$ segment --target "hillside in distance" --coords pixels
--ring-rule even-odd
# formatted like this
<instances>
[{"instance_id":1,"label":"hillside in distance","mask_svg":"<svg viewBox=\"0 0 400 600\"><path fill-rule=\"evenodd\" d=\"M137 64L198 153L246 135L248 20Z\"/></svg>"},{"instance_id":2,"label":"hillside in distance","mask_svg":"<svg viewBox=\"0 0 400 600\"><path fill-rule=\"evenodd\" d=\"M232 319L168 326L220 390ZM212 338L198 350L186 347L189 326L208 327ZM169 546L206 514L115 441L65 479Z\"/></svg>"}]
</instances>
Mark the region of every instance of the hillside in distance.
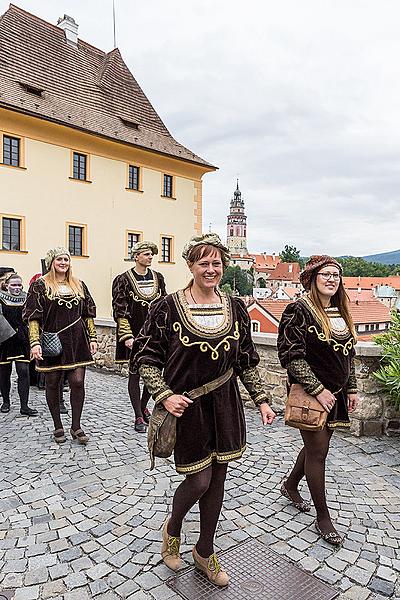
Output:
<instances>
[{"instance_id":1,"label":"hillside in distance","mask_svg":"<svg viewBox=\"0 0 400 600\"><path fill-rule=\"evenodd\" d=\"M364 256L363 257L366 261L384 264L400 264L400 249L393 251L377 254Z\"/></svg>"}]
</instances>

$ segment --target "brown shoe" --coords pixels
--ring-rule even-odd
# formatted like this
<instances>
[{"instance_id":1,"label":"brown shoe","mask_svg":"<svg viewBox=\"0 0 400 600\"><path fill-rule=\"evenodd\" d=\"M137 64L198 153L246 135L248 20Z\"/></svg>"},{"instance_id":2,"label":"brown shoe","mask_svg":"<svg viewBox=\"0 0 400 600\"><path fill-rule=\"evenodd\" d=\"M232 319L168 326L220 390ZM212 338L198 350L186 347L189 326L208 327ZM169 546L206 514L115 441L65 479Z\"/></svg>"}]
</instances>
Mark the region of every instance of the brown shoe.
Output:
<instances>
[{"instance_id":1,"label":"brown shoe","mask_svg":"<svg viewBox=\"0 0 400 600\"><path fill-rule=\"evenodd\" d=\"M196 568L206 574L210 582L218 586L222 587L227 586L229 582L229 578L227 573L221 566L215 553L208 557L209 558L204 558L199 555L195 547L194 546L192 553L194 561Z\"/></svg>"},{"instance_id":2,"label":"brown shoe","mask_svg":"<svg viewBox=\"0 0 400 600\"><path fill-rule=\"evenodd\" d=\"M162 532L162 540L161 555L164 562L171 570L176 571L180 568L182 563L179 552L180 546L180 537L170 536L167 531L167 527L169 522L169 518L167 518L163 525Z\"/></svg>"},{"instance_id":3,"label":"brown shoe","mask_svg":"<svg viewBox=\"0 0 400 600\"><path fill-rule=\"evenodd\" d=\"M56 443L61 444L66 442L66 439L64 429L61 428L56 430L53 433L53 438Z\"/></svg>"},{"instance_id":4,"label":"brown shoe","mask_svg":"<svg viewBox=\"0 0 400 600\"><path fill-rule=\"evenodd\" d=\"M71 427L70 432L73 439L78 441L80 445L85 445L89 442L89 437L86 435L82 429L77 429L79 430L73 431Z\"/></svg>"}]
</instances>

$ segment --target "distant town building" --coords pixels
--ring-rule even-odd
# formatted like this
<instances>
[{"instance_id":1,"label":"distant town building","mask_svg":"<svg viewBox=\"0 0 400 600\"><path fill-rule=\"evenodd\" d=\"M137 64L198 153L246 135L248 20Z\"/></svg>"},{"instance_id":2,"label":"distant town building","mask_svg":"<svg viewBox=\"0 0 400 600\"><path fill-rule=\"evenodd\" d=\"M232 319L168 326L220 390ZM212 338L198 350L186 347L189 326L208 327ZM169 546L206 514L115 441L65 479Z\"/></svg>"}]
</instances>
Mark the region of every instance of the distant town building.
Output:
<instances>
[{"instance_id":1,"label":"distant town building","mask_svg":"<svg viewBox=\"0 0 400 600\"><path fill-rule=\"evenodd\" d=\"M354 301L350 302L350 310L360 341L371 339L372 335L385 332L389 329L391 317L389 308L376 299L363 302ZM245 301L249 315L251 319L251 328L253 333L277 333L282 314L285 308L293 301L289 300L263 299L265 300L247 299Z\"/></svg>"}]
</instances>

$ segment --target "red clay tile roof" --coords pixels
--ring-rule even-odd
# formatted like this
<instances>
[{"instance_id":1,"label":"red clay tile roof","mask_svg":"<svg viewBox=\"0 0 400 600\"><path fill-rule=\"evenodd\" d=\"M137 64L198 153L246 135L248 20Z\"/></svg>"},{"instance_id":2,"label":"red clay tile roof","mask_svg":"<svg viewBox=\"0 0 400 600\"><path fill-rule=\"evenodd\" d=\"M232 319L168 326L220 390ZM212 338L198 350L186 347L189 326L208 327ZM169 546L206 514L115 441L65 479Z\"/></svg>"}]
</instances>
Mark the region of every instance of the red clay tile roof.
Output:
<instances>
[{"instance_id":1,"label":"red clay tile roof","mask_svg":"<svg viewBox=\"0 0 400 600\"><path fill-rule=\"evenodd\" d=\"M391 321L390 309L377 299L358 303L354 302L350 302L350 311L355 324L382 323Z\"/></svg>"},{"instance_id":2,"label":"red clay tile roof","mask_svg":"<svg viewBox=\"0 0 400 600\"><path fill-rule=\"evenodd\" d=\"M277 264L281 262L280 255L269 255L261 253L262 254L256 254L250 253L250 256L254 258L255 262L255 267L257 268L274 269Z\"/></svg>"},{"instance_id":3,"label":"red clay tile roof","mask_svg":"<svg viewBox=\"0 0 400 600\"><path fill-rule=\"evenodd\" d=\"M257 300L257 303L269 313L277 320L280 321L283 312L288 305L292 303L292 300L277 300L267 299L263 300L259 299L261 300Z\"/></svg>"},{"instance_id":4,"label":"red clay tile roof","mask_svg":"<svg viewBox=\"0 0 400 600\"><path fill-rule=\"evenodd\" d=\"M374 295L373 290L363 290L363 289L359 292L358 290L350 289L346 289L346 292L350 300L351 301L355 301L357 300L361 302L370 301L376 299Z\"/></svg>"},{"instance_id":5,"label":"red clay tile roof","mask_svg":"<svg viewBox=\"0 0 400 600\"><path fill-rule=\"evenodd\" d=\"M63 30L11 4L9 8L0 18L0 107L18 111L135 146L167 155L214 169L210 164L177 142L171 135L124 62L118 49L106 53L79 39L77 49L68 44ZM22 83L43 90L43 97L39 97L25 90ZM140 125L138 129L128 126L125 121Z\"/></svg>"},{"instance_id":6,"label":"red clay tile roof","mask_svg":"<svg viewBox=\"0 0 400 600\"><path fill-rule=\"evenodd\" d=\"M273 281L291 281L296 283L300 282L299 278L300 272L300 265L297 263L289 263L279 262L274 269L255 268L256 272L261 272L269 273L270 277L268 278Z\"/></svg>"},{"instance_id":7,"label":"red clay tile roof","mask_svg":"<svg viewBox=\"0 0 400 600\"><path fill-rule=\"evenodd\" d=\"M396 289L396 290L400 290L400 276L389 276L387 277L343 277L343 284L346 289L356 289L360 287L363 289L372 289L380 285L387 285L392 287Z\"/></svg>"}]
</instances>

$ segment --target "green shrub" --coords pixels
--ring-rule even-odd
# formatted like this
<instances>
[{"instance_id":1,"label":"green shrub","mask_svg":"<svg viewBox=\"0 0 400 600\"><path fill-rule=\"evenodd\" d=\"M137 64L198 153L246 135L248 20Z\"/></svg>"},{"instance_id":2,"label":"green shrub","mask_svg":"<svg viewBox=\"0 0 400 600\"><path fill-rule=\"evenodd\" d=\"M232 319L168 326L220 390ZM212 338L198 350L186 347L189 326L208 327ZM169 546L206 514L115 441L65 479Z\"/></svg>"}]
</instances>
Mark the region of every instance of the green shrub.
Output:
<instances>
[{"instance_id":1,"label":"green shrub","mask_svg":"<svg viewBox=\"0 0 400 600\"><path fill-rule=\"evenodd\" d=\"M400 409L400 312L393 310L390 330L384 333L374 337L374 341L382 348L382 355L380 367L373 375L382 383L383 387L388 394L391 401L397 409Z\"/></svg>"}]
</instances>

